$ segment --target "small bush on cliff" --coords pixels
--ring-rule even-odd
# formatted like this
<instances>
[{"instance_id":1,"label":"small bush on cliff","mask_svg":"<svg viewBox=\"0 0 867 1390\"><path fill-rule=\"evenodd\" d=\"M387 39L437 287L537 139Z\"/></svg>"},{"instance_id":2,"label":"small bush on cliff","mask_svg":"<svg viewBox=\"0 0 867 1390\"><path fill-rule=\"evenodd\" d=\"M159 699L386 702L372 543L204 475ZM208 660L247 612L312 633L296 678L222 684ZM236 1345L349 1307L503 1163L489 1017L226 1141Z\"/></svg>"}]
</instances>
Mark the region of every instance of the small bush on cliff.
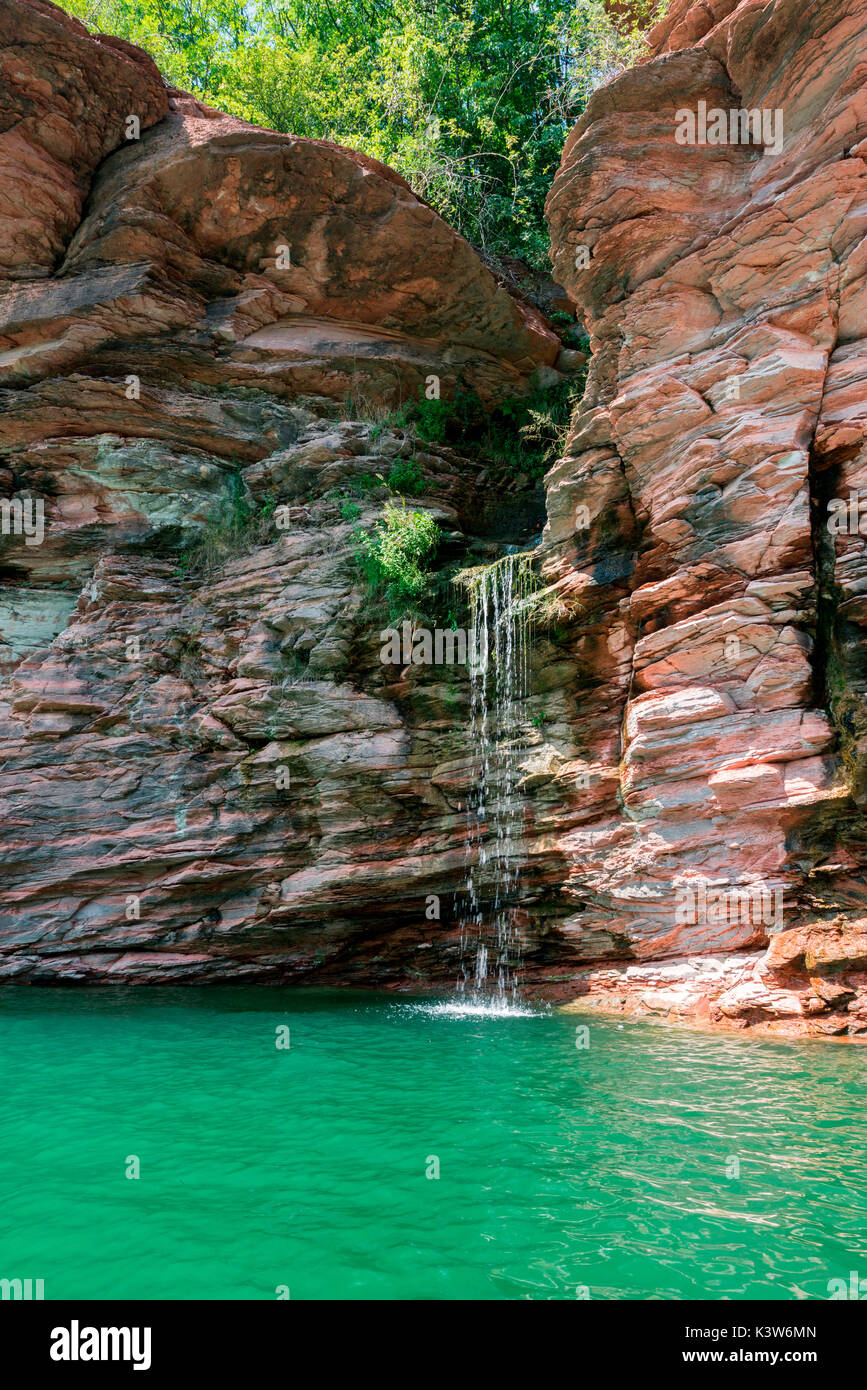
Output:
<instances>
[{"instance_id":1,"label":"small bush on cliff","mask_svg":"<svg viewBox=\"0 0 867 1390\"><path fill-rule=\"evenodd\" d=\"M400 614L421 599L431 579L429 566L441 541L442 533L434 518L426 511L407 509L406 504L388 501L373 532L356 527L354 531L356 560L372 592L385 598L393 614Z\"/></svg>"},{"instance_id":2,"label":"small bush on cliff","mask_svg":"<svg viewBox=\"0 0 867 1390\"><path fill-rule=\"evenodd\" d=\"M413 458L405 459L401 458L394 461L390 470L387 480L388 487L394 492L401 495L412 497L421 495L425 489L425 481L418 461Z\"/></svg>"},{"instance_id":3,"label":"small bush on cliff","mask_svg":"<svg viewBox=\"0 0 867 1390\"><path fill-rule=\"evenodd\" d=\"M528 401L525 421L519 428L521 439L528 448L533 460L531 474L544 473L556 460L564 444L574 408L580 398L581 392L574 390L563 390L556 398L536 404Z\"/></svg>"},{"instance_id":4,"label":"small bush on cliff","mask_svg":"<svg viewBox=\"0 0 867 1390\"><path fill-rule=\"evenodd\" d=\"M374 443L389 429L400 430L408 428L411 410L407 403L402 403L395 408L356 388L344 396L343 407L344 418L364 422L369 428L369 442Z\"/></svg>"},{"instance_id":5,"label":"small bush on cliff","mask_svg":"<svg viewBox=\"0 0 867 1390\"><path fill-rule=\"evenodd\" d=\"M428 444L444 444L513 472L526 474L532 482L538 482L562 447L574 408L584 390L583 374L522 397L502 400L493 410L486 408L475 391L461 386L448 398L429 400L422 393L376 421L381 428L400 429ZM393 462L389 476L377 475L394 492L409 497L421 495L426 487L418 460L400 458Z\"/></svg>"},{"instance_id":6,"label":"small bush on cliff","mask_svg":"<svg viewBox=\"0 0 867 1390\"><path fill-rule=\"evenodd\" d=\"M440 399L430 400L422 396L417 405L417 431L420 438L427 443L445 443L449 423L452 413L450 402Z\"/></svg>"},{"instance_id":7,"label":"small bush on cliff","mask_svg":"<svg viewBox=\"0 0 867 1390\"><path fill-rule=\"evenodd\" d=\"M505 399L492 410L486 409L474 390L458 389L450 399L418 402L413 408L413 419L419 435L428 442L446 443L460 451L516 473L525 473L531 482L538 482L559 453L571 420L572 413L583 391L583 376L560 382L552 388L535 392L525 397ZM425 407L437 407L435 413Z\"/></svg>"}]
</instances>

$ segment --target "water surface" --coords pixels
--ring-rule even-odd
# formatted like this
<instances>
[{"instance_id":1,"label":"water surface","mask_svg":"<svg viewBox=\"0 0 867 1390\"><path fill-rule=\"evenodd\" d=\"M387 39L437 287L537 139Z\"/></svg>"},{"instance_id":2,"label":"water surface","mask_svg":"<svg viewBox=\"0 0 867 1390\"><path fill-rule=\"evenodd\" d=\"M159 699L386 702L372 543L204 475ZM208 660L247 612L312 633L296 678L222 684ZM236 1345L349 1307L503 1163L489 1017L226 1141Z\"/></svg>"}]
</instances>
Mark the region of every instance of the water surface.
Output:
<instances>
[{"instance_id":1,"label":"water surface","mask_svg":"<svg viewBox=\"0 0 867 1390\"><path fill-rule=\"evenodd\" d=\"M550 1012L507 1017L470 1016L405 997L231 987L206 989L0 990L0 1277L44 1278L47 1298L274 1298L280 1285L294 1298L573 1299L587 1289L592 1298L828 1298L828 1279L867 1272L863 1097L867 1051L853 1047L712 1036L650 1025L590 1020L590 1048L576 1049L576 1027L588 1021ZM131 1155L141 1161L138 1181L124 1176ZM291 1047L276 1048L277 1029L289 1026Z\"/></svg>"}]
</instances>

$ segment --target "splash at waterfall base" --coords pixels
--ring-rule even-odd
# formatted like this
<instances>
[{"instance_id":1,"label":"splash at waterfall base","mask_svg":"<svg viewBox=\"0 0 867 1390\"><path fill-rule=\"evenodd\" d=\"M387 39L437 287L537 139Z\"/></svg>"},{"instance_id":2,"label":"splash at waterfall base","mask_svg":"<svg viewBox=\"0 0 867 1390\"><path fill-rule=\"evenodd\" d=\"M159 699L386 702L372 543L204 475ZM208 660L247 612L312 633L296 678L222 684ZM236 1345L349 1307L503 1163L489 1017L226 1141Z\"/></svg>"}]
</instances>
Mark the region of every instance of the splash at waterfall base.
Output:
<instances>
[{"instance_id":1,"label":"splash at waterfall base","mask_svg":"<svg viewBox=\"0 0 867 1390\"><path fill-rule=\"evenodd\" d=\"M616 934L604 942L595 961L590 937L583 958L561 950L561 933L549 931L547 919L557 924L564 906L539 888L537 808L527 796L528 770L553 754L549 738L539 739L538 719L533 717L551 595L535 575L532 552L521 552L457 576L468 597L473 650L485 658L468 665L470 684L468 735L471 771L464 811L464 882L454 896L454 918L460 928L457 996L431 1006L443 1013L503 1015L545 1002L573 1012L649 1018L690 1027L755 1031L770 1036L867 1037L867 1015L854 1017L862 984L867 990L867 929L859 958L848 960L846 940L833 923L784 931L781 912L751 912L740 950L708 949L645 959ZM754 884L733 894L740 907L753 890ZM585 773L575 764L576 784L586 788ZM698 923L703 917L701 897L695 916ZM856 971L843 981L841 971Z\"/></svg>"}]
</instances>

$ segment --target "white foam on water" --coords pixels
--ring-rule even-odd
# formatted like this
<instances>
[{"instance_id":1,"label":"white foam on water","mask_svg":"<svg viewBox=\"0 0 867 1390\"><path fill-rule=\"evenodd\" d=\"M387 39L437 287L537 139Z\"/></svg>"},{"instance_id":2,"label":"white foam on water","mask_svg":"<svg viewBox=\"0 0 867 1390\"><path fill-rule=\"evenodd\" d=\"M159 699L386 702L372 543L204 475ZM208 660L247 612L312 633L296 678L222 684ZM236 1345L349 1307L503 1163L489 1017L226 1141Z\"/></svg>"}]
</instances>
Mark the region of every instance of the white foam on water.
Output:
<instances>
[{"instance_id":1,"label":"white foam on water","mask_svg":"<svg viewBox=\"0 0 867 1390\"><path fill-rule=\"evenodd\" d=\"M424 1013L432 1017L451 1018L490 1019L540 1017L540 1012L521 1004L505 1000L496 995L489 998L474 1000L451 1000L405 1006L410 1008L415 1012Z\"/></svg>"}]
</instances>

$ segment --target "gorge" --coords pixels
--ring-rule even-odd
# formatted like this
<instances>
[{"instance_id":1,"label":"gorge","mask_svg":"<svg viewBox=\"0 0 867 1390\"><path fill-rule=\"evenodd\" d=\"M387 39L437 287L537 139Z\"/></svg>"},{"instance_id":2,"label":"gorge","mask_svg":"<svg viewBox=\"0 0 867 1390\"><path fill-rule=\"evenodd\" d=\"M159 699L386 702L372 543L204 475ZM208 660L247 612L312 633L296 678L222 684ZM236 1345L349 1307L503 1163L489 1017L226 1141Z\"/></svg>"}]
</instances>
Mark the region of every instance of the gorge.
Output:
<instances>
[{"instance_id":1,"label":"gorge","mask_svg":"<svg viewBox=\"0 0 867 1390\"><path fill-rule=\"evenodd\" d=\"M547 206L554 281L588 334L587 355L545 313L551 304L496 275L397 173L362 153L245 124L166 84L149 55L123 40L91 33L47 0L3 0L0 10L0 493L5 499L0 581L0 981L19 984L341 984L402 990L494 989L534 1001L772 1034L867 1037L867 682L864 536L826 522L867 487L867 14L858 0L672 0L643 60L598 88L568 138ZM403 618L364 582L364 547L390 503L437 531L426 626L484 626L493 660L480 676L448 665L381 660L383 629ZM530 467L498 467L440 424L467 401L490 415L575 388L569 433L539 481ZM678 141L678 111L781 111L767 144ZM45 538L14 528L14 501L44 503Z\"/></svg>"}]
</instances>

